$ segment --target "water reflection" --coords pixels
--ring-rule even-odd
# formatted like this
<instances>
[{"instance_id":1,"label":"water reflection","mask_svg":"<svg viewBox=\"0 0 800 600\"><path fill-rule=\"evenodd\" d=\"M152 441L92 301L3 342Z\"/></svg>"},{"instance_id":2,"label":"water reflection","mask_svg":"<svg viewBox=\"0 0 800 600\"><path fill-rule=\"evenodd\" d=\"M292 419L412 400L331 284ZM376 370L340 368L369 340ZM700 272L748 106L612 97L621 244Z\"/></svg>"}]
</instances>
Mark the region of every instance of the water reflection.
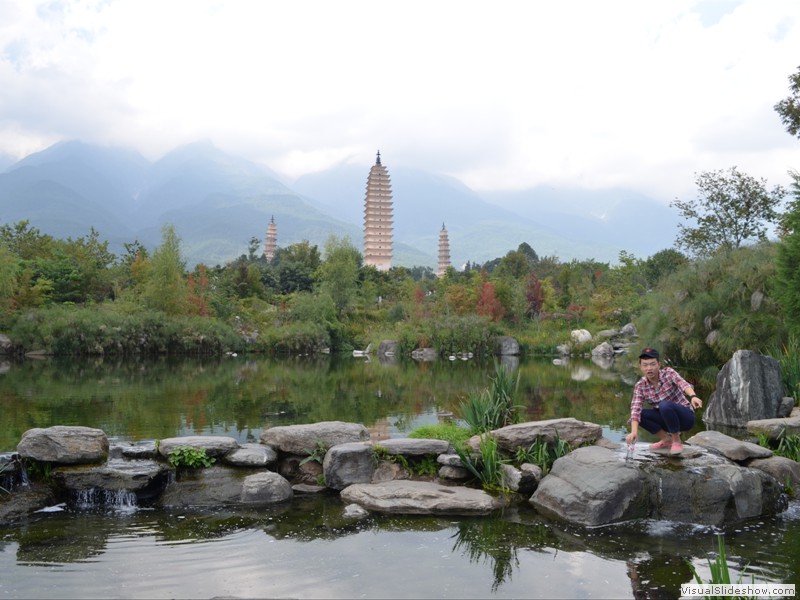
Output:
<instances>
[{"instance_id":1,"label":"water reflection","mask_svg":"<svg viewBox=\"0 0 800 600\"><path fill-rule=\"evenodd\" d=\"M4 532L0 545L1 593L6 597L41 597L41 591L58 583L58 597L203 597L226 596L273 597L465 597L570 597L677 598L681 584L693 581L688 560L707 578L706 558L715 546L717 529L664 522L638 522L594 529L564 527L542 519L524 504L489 518L454 518L373 515L358 521L342 517L343 506L337 495L301 498L279 507L236 511L140 511L136 514L114 515L89 511L42 514L23 527ZM753 523L725 531L730 563L738 573L746 567L758 580L797 584L797 541L800 537L800 504L776 525ZM767 549L761 540L766 533L770 541Z\"/></svg>"},{"instance_id":2,"label":"water reflection","mask_svg":"<svg viewBox=\"0 0 800 600\"><path fill-rule=\"evenodd\" d=\"M210 359L102 360L40 360L16 364L0 378L0 451L13 450L26 429L56 425L81 425L101 428L112 437L130 441L199 434L232 436L241 442L257 441L261 430L267 426L334 420L360 422L372 429L375 439L403 435L421 423L436 422L438 414L458 414L461 401L471 392L487 387L494 368L492 361L437 361L425 364L407 360L388 365L345 357L324 356L280 359L228 357ZM622 372L603 370L589 361L572 361L560 368L547 361L520 360L513 356L520 378L519 397L524 419L545 419L568 416L622 429L626 421L630 386L622 380Z\"/></svg>"}]
</instances>

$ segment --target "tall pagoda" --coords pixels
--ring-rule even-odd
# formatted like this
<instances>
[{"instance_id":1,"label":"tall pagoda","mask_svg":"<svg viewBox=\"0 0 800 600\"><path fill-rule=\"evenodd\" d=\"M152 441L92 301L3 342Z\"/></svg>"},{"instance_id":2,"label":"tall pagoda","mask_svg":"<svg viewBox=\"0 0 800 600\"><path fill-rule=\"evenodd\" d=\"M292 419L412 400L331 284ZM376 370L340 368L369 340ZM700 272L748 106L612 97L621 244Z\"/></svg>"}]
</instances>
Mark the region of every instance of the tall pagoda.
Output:
<instances>
[{"instance_id":1,"label":"tall pagoda","mask_svg":"<svg viewBox=\"0 0 800 600\"><path fill-rule=\"evenodd\" d=\"M265 244L264 255L267 261L270 262L274 259L277 247L277 239L276 226L274 220L274 215L273 215L267 229Z\"/></svg>"},{"instance_id":2,"label":"tall pagoda","mask_svg":"<svg viewBox=\"0 0 800 600\"><path fill-rule=\"evenodd\" d=\"M439 234L438 261L437 277L441 277L444 276L447 270L451 266L449 242L448 233L443 222L442 228Z\"/></svg>"},{"instance_id":3,"label":"tall pagoda","mask_svg":"<svg viewBox=\"0 0 800 600\"><path fill-rule=\"evenodd\" d=\"M378 151L375 165L371 167L367 182L364 215L364 264L373 266L382 271L386 271L391 267L393 235L393 208L390 178L387 169L381 163L380 151Z\"/></svg>"}]
</instances>

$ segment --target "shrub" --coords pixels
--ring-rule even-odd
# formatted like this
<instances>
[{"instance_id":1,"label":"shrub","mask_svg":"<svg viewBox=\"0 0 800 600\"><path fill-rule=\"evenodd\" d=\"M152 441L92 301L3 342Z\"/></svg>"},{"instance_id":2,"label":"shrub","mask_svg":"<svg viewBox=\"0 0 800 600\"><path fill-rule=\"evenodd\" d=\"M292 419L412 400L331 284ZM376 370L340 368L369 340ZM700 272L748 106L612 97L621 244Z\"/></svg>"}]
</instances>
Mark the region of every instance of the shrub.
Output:
<instances>
[{"instance_id":1,"label":"shrub","mask_svg":"<svg viewBox=\"0 0 800 600\"><path fill-rule=\"evenodd\" d=\"M186 468L193 469L209 467L215 462L215 459L208 456L205 449L186 446L178 446L169 452L168 461L174 466L178 468Z\"/></svg>"}]
</instances>

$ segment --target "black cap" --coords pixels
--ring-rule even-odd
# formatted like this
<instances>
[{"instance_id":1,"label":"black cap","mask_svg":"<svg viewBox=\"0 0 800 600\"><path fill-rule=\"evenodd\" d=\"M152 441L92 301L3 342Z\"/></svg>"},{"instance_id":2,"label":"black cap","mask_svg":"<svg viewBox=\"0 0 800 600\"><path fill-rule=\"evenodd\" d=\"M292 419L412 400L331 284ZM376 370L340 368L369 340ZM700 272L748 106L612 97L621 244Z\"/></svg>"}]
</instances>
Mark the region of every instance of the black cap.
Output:
<instances>
[{"instance_id":1,"label":"black cap","mask_svg":"<svg viewBox=\"0 0 800 600\"><path fill-rule=\"evenodd\" d=\"M644 358L657 359L661 359L658 351L652 348L647 347L643 349L639 356L640 359Z\"/></svg>"}]
</instances>

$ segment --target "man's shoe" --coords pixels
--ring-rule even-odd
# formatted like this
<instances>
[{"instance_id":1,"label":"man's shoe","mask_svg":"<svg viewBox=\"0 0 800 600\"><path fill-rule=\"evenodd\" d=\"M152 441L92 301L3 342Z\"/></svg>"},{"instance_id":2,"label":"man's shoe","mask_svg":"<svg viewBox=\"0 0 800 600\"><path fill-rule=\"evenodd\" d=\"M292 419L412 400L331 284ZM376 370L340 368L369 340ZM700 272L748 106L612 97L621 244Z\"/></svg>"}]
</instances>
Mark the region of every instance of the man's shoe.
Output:
<instances>
[{"instance_id":1,"label":"man's shoe","mask_svg":"<svg viewBox=\"0 0 800 600\"><path fill-rule=\"evenodd\" d=\"M667 440L662 440L654 444L650 444L649 449L652 450L658 450L669 449L672 445L671 441Z\"/></svg>"},{"instance_id":2,"label":"man's shoe","mask_svg":"<svg viewBox=\"0 0 800 600\"><path fill-rule=\"evenodd\" d=\"M672 444L670 451L670 455L678 455L682 453L683 451L683 446L681 442L676 442Z\"/></svg>"}]
</instances>

